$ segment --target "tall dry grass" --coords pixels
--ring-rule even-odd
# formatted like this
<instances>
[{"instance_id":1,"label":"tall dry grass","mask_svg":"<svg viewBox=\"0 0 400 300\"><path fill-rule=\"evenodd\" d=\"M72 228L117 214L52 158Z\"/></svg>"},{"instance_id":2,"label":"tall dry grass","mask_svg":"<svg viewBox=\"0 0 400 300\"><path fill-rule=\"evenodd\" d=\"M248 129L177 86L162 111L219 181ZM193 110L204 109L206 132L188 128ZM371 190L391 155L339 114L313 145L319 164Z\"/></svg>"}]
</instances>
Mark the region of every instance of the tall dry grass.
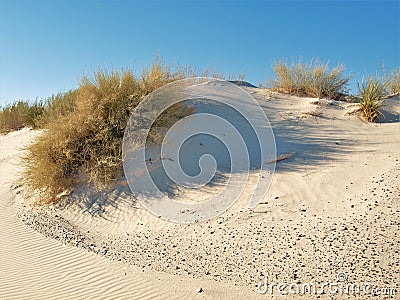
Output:
<instances>
[{"instance_id":1,"label":"tall dry grass","mask_svg":"<svg viewBox=\"0 0 400 300\"><path fill-rule=\"evenodd\" d=\"M43 113L44 107L43 103L41 101L37 101L31 104L27 101L20 100L8 105L0 109L0 133L6 133L11 131L18 130L22 128L27 126L37 128L36 121L41 115Z\"/></svg>"},{"instance_id":2,"label":"tall dry grass","mask_svg":"<svg viewBox=\"0 0 400 300\"><path fill-rule=\"evenodd\" d=\"M5 133L23 128L24 127L30 127L37 129L46 128L46 125L72 112L75 108L75 91L71 91L66 93L61 93L54 95L47 99L38 101L31 103L27 101L17 101L2 108L0 108L0 132Z\"/></svg>"},{"instance_id":3,"label":"tall dry grass","mask_svg":"<svg viewBox=\"0 0 400 300\"><path fill-rule=\"evenodd\" d=\"M344 91L350 78L345 76L344 75L345 68L343 64L330 69L328 63L323 63L318 59L313 59L309 62L304 63L300 60L290 64L286 61L281 60L274 63L273 70L276 78L268 80L268 86L274 91L301 96L324 98L339 99Z\"/></svg>"},{"instance_id":4,"label":"tall dry grass","mask_svg":"<svg viewBox=\"0 0 400 300\"><path fill-rule=\"evenodd\" d=\"M71 189L81 181L88 181L98 187L108 186L120 178L123 173L122 164L122 141L126 125L132 111L145 96L163 85L185 77L185 73L181 71L174 71L167 65L158 60L151 67L143 70L140 76L135 76L132 71L116 72L97 71L92 77L84 76L81 81L78 89L63 97L69 97L72 109L70 113L64 115L59 114L57 118L48 122L44 134L39 137L36 143L27 148L27 154L24 159L26 169L24 176L27 185L32 193L38 192L41 204L57 201L57 195L66 190ZM181 104L177 104L165 111L161 123L155 124L154 131L161 130L161 126L168 126L168 119L172 122L178 117L182 117L188 114L188 110Z\"/></svg>"},{"instance_id":5,"label":"tall dry grass","mask_svg":"<svg viewBox=\"0 0 400 300\"><path fill-rule=\"evenodd\" d=\"M387 85L388 89L388 93L392 95L396 95L400 94L400 69L393 69L390 73L389 75L385 76L386 78Z\"/></svg>"},{"instance_id":6,"label":"tall dry grass","mask_svg":"<svg viewBox=\"0 0 400 300\"><path fill-rule=\"evenodd\" d=\"M75 99L77 91L73 90L66 93L60 93L56 95L52 95L52 96L42 101L43 108L41 113L35 119L34 124L36 128L46 128L47 124L49 124L60 119L74 111L76 107L75 103Z\"/></svg>"}]
</instances>

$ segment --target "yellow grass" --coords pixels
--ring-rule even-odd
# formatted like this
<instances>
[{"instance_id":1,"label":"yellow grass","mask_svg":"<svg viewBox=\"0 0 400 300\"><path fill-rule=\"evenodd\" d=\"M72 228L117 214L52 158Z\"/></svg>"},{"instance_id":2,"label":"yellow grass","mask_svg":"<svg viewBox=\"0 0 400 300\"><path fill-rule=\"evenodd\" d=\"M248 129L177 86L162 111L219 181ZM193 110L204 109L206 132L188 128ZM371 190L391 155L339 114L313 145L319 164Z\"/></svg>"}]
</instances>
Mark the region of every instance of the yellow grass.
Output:
<instances>
[{"instance_id":1,"label":"yellow grass","mask_svg":"<svg viewBox=\"0 0 400 300\"><path fill-rule=\"evenodd\" d=\"M344 76L345 69L344 65L340 65L334 68L330 69L328 63L322 63L317 59L313 59L309 62L304 63L300 60L289 64L285 61L282 60L274 63L273 70L276 78L268 81L268 86L274 91L302 96L322 98L339 99L344 91L350 78Z\"/></svg>"},{"instance_id":2,"label":"yellow grass","mask_svg":"<svg viewBox=\"0 0 400 300\"><path fill-rule=\"evenodd\" d=\"M158 60L150 68L143 70L140 76L135 76L132 71L116 72L98 71L91 77L83 76L78 89L66 96L72 104L68 114L58 114L56 118L49 117L45 127L46 131L41 135L36 143L27 148L27 154L24 159L26 170L24 174L25 181L31 192L39 192L41 203L57 202L57 195L69 189L73 189L76 184L81 181L88 181L99 187L107 186L119 179L122 175L122 141L126 125L131 112L147 94L168 83L182 78L186 75L180 71L172 71L170 67ZM160 127L171 125L168 121L173 122L189 113L181 103L168 109L161 120L152 131L155 137Z\"/></svg>"}]
</instances>

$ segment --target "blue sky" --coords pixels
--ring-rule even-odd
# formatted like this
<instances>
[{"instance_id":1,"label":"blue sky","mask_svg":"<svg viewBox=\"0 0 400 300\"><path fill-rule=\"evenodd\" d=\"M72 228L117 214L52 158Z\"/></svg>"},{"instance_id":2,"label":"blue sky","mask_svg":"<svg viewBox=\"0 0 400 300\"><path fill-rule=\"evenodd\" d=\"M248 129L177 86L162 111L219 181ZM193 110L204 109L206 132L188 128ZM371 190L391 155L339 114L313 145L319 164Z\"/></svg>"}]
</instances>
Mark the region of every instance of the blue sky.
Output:
<instances>
[{"instance_id":1,"label":"blue sky","mask_svg":"<svg viewBox=\"0 0 400 300\"><path fill-rule=\"evenodd\" d=\"M318 57L323 61L330 61L332 67L341 61L346 65L348 73L360 78L366 74L380 72L383 61L387 70L400 66L399 1L338 1L279 1L218 1L161 1L20 1L0 1L0 105L19 99L35 100L77 87L79 77L84 73L89 74L99 68L115 69L130 68L138 70L147 65L159 54L167 63L197 66L201 68L213 68L226 73L245 73L247 80L255 84L264 83L271 69L274 60Z\"/></svg>"}]
</instances>

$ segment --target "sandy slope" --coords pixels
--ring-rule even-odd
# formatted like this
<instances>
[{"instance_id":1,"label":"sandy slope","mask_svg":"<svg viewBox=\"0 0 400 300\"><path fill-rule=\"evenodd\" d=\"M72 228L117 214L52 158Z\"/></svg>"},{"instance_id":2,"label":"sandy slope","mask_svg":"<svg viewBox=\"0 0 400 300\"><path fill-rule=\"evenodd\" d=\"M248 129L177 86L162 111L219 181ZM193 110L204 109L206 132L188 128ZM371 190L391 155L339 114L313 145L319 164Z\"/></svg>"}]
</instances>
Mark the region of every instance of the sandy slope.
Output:
<instances>
[{"instance_id":1,"label":"sandy slope","mask_svg":"<svg viewBox=\"0 0 400 300\"><path fill-rule=\"evenodd\" d=\"M272 186L263 202L253 210L248 209L247 193L229 211L217 218L199 224L183 225L168 223L156 218L133 201L125 184L111 191L100 193L90 190L78 190L59 207L45 208L33 208L19 204L21 188L10 191L10 184L15 178L16 167L10 159L19 151L18 146L36 133L22 132L1 138L1 172L10 176L4 177L0 196L2 208L1 225L5 241L1 245L2 261L1 269L11 275L0 277L0 297L15 297L17 292L27 295L34 288L37 296L58 293L59 298L78 295L109 298L123 298L127 295L150 298L157 295L161 297L256 298L266 299L279 296L276 290L273 295L257 295L256 284L267 276L269 281L291 283L321 283L335 280L338 273L345 272L349 282L370 283L379 288L397 288L397 298L399 294L400 268L399 264L400 242L399 234L400 190L398 177L400 173L400 98L387 100L384 114L388 123L368 124L352 113L357 105L340 102L296 97L278 94L271 96L266 90L246 87L247 91L255 97L266 112L275 132L278 155L291 154L290 158L278 163ZM43 235L23 226L16 216L17 211L21 220ZM331 295L325 294L317 297L331 299ZM204 288L203 293L196 293L195 288ZM73 245L77 248L63 246L60 242ZM14 261L20 261L18 268L14 268ZM361 295L362 300L374 295ZM60 240L55 241L41 235ZM156 277L161 281L149 280ZM299 297L315 298L309 295ZM343 294L339 299L349 297Z\"/></svg>"},{"instance_id":2,"label":"sandy slope","mask_svg":"<svg viewBox=\"0 0 400 300\"><path fill-rule=\"evenodd\" d=\"M47 238L23 224L17 216L17 209L15 201L17 186L15 182L17 178L17 172L19 168L17 164L23 145L32 140L37 133L29 130L22 130L0 137L0 232L1 236L0 249L0 299L163 299L167 298L182 299L192 298L203 295L196 292L201 286L209 287L207 292L208 296L217 295L239 295L244 292L228 284L219 285L209 280L195 280L186 276L174 277L168 274L148 270L114 261L79 248L64 245L53 239Z\"/></svg>"}]
</instances>

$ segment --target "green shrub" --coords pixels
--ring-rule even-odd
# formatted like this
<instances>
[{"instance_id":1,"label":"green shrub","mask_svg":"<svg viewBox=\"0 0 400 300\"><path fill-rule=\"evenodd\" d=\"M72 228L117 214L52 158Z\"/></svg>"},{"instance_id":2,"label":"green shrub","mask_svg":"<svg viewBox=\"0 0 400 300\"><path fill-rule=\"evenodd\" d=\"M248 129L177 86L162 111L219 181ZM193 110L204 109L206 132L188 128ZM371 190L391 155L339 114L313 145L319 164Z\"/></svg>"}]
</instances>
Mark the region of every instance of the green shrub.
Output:
<instances>
[{"instance_id":1,"label":"green shrub","mask_svg":"<svg viewBox=\"0 0 400 300\"><path fill-rule=\"evenodd\" d=\"M382 107L388 84L379 78L375 78L371 76L367 80L363 80L361 84L357 83L358 87L361 106L363 114L365 118L368 122L374 122L378 116L380 108Z\"/></svg>"},{"instance_id":2,"label":"green shrub","mask_svg":"<svg viewBox=\"0 0 400 300\"><path fill-rule=\"evenodd\" d=\"M274 63L273 70L276 78L272 80L269 80L268 85L274 91L302 96L322 98L324 97L334 99L340 98L350 78L343 75L345 68L342 64L330 70L328 63L325 64L316 59L309 62L303 63L300 61L289 64L285 61L279 61Z\"/></svg>"},{"instance_id":3,"label":"green shrub","mask_svg":"<svg viewBox=\"0 0 400 300\"><path fill-rule=\"evenodd\" d=\"M57 195L83 181L89 182L100 188L110 185L121 177L123 173L122 164L122 141L126 125L132 111L144 97L161 86L184 77L184 72L174 72L159 60L154 63L150 69L145 69L138 78L131 71L117 72L110 72L102 71L96 72L93 78L83 77L77 90L62 96L62 106L67 96L72 108L69 113L59 118L54 119L46 124L46 130L33 145L29 146L24 160L26 167L24 177L31 192L39 192L40 196L39 202L45 203L57 201ZM174 123L176 118L182 117L190 113L182 104L177 104L168 109L152 129L154 137L163 126L168 127ZM52 100L55 105L58 101Z\"/></svg>"}]
</instances>

